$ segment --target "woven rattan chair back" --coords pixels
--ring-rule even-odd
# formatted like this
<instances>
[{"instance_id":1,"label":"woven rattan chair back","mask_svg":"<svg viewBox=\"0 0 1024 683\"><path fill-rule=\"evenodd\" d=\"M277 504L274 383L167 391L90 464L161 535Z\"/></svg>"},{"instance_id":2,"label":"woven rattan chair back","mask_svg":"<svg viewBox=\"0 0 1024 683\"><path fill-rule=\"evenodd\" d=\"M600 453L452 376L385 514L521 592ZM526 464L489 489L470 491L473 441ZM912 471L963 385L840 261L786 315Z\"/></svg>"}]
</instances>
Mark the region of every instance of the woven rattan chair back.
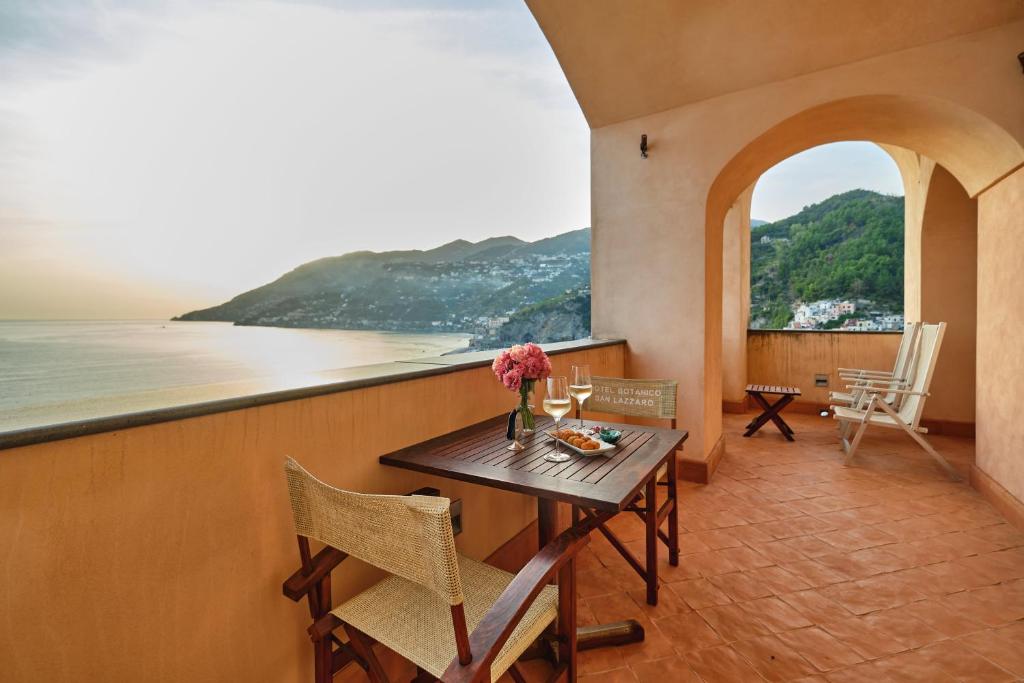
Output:
<instances>
[{"instance_id":1,"label":"woven rattan chair back","mask_svg":"<svg viewBox=\"0 0 1024 683\"><path fill-rule=\"evenodd\" d=\"M464 602L451 523L448 499L434 496L405 496L361 494L334 488L318 480L291 458L287 458L285 468L297 535L315 539L383 570L421 585L435 592L453 606Z\"/></svg>"},{"instance_id":2,"label":"woven rattan chair back","mask_svg":"<svg viewBox=\"0 0 1024 683\"><path fill-rule=\"evenodd\" d=\"M676 399L678 382L672 380L628 379L601 377L592 377L593 393L584 406L589 411L652 418L674 420L676 416Z\"/></svg>"}]
</instances>

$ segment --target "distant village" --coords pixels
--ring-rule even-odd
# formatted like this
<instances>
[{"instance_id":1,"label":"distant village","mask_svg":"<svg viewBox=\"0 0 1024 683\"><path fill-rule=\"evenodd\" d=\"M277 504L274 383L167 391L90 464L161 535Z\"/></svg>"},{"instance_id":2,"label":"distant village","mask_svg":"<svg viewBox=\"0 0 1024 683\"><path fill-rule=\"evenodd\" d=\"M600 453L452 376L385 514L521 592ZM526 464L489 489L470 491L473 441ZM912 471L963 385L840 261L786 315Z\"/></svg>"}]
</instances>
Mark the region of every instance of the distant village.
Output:
<instances>
[{"instance_id":1,"label":"distant village","mask_svg":"<svg viewBox=\"0 0 1024 683\"><path fill-rule=\"evenodd\" d=\"M793 318L784 329L793 330L810 330L833 329L852 331L900 331L904 327L904 315L875 309L871 301L867 300L849 301L851 300L825 299L807 303L799 303L792 306Z\"/></svg>"}]
</instances>

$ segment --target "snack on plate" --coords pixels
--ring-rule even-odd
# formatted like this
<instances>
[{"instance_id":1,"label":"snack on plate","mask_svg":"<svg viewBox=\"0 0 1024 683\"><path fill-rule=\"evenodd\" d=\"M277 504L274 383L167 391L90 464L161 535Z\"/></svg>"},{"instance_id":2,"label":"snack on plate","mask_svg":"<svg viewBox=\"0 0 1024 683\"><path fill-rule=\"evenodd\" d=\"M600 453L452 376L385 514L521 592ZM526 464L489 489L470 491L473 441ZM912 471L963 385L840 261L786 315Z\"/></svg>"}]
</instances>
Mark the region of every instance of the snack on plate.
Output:
<instances>
[{"instance_id":1,"label":"snack on plate","mask_svg":"<svg viewBox=\"0 0 1024 683\"><path fill-rule=\"evenodd\" d=\"M597 450L601 448L601 443L589 434L577 432L576 430L569 428L563 428L552 433L554 437L559 439L581 450Z\"/></svg>"}]
</instances>

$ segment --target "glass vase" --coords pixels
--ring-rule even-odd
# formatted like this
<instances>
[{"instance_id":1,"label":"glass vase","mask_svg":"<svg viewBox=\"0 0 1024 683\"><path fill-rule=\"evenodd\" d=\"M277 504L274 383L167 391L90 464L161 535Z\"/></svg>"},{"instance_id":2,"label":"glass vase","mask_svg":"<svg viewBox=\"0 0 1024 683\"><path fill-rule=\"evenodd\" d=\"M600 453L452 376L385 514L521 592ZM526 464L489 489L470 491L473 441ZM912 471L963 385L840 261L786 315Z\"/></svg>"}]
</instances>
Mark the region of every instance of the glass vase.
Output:
<instances>
[{"instance_id":1,"label":"glass vase","mask_svg":"<svg viewBox=\"0 0 1024 683\"><path fill-rule=\"evenodd\" d=\"M532 397L533 385L532 381L524 381L520 389L520 402L517 409L519 414L519 422L522 426L522 435L528 435L533 434L536 428L533 410L534 406L531 402Z\"/></svg>"}]
</instances>

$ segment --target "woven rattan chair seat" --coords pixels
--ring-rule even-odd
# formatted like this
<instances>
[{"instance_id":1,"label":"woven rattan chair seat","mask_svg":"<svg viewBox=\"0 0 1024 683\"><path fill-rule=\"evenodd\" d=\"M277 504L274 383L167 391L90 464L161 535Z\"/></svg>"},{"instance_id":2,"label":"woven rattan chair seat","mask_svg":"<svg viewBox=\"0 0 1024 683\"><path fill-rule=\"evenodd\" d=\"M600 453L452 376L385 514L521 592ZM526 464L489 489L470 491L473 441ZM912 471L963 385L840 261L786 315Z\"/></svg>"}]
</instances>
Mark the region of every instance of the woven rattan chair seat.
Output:
<instances>
[{"instance_id":1,"label":"woven rattan chair seat","mask_svg":"<svg viewBox=\"0 0 1024 683\"><path fill-rule=\"evenodd\" d=\"M458 655L452 627L450 605L436 593L401 577L390 575L333 610L333 614L439 678ZM513 574L459 555L458 563L465 598L464 607L468 629L471 633L513 578ZM558 591L556 586L547 586L541 592L517 626L491 667L491 680L496 681L557 616Z\"/></svg>"}]
</instances>

